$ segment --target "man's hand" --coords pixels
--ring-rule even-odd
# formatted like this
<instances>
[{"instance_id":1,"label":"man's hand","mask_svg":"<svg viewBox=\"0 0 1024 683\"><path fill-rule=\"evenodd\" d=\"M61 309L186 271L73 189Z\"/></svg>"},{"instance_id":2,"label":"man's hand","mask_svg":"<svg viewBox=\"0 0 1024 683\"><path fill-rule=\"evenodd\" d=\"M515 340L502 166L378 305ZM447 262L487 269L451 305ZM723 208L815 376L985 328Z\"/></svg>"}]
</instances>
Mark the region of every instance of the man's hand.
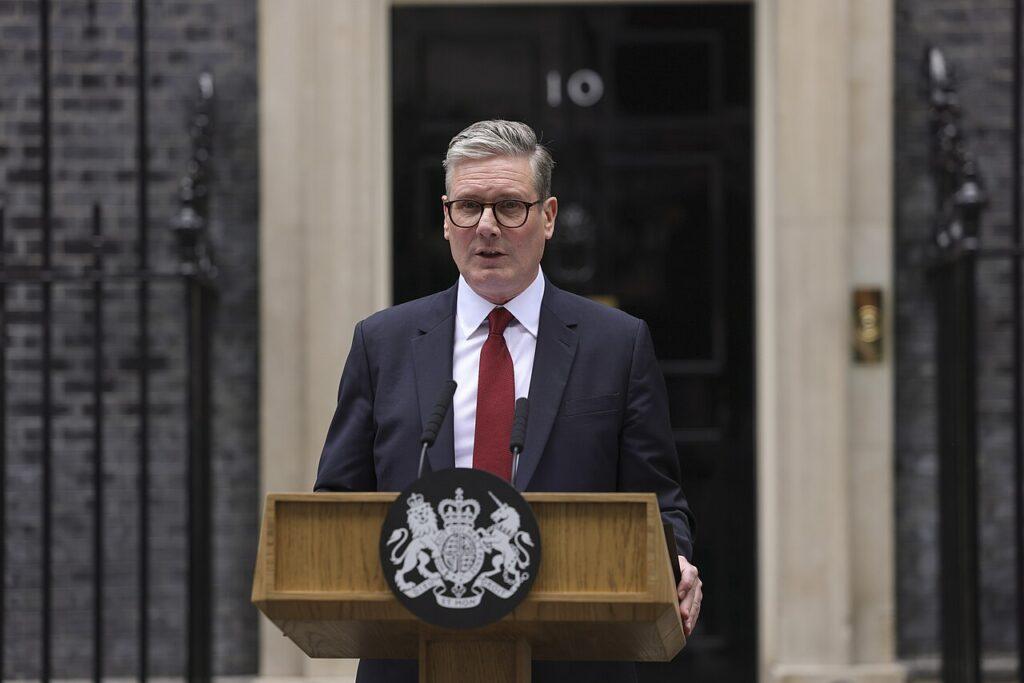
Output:
<instances>
[{"instance_id":1,"label":"man's hand","mask_svg":"<svg viewBox=\"0 0 1024 683\"><path fill-rule=\"evenodd\" d=\"M699 616L702 598L702 582L699 577L697 568L693 565L683 556L678 556L681 573L681 579L678 586L679 607L685 635L689 637L693 631Z\"/></svg>"}]
</instances>

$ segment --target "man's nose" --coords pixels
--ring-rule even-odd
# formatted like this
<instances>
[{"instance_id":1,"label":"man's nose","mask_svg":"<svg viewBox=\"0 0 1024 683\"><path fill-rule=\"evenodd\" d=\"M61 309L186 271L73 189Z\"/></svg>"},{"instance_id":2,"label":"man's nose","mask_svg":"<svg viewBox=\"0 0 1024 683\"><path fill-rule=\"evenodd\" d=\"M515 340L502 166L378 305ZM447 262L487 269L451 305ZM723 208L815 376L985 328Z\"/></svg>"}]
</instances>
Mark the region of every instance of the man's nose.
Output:
<instances>
[{"instance_id":1,"label":"man's nose","mask_svg":"<svg viewBox=\"0 0 1024 683\"><path fill-rule=\"evenodd\" d=\"M477 225L477 232L482 236L496 237L500 235L500 227L497 221L494 206L485 206Z\"/></svg>"}]
</instances>

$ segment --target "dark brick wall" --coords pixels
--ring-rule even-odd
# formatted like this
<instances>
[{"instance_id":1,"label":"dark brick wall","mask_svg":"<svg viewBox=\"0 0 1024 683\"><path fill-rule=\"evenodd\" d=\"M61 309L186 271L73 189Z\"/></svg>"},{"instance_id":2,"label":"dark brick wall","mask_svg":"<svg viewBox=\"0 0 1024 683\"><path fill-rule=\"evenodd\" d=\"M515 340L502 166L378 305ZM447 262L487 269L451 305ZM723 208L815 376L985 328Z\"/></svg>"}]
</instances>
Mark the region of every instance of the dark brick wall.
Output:
<instances>
[{"instance_id":1,"label":"dark brick wall","mask_svg":"<svg viewBox=\"0 0 1024 683\"><path fill-rule=\"evenodd\" d=\"M150 266L166 271L175 265L169 222L176 210L176 189L191 152L186 126L196 95L195 78L208 68L216 80L211 232L220 274L213 334L213 593L215 673L254 674L257 666L256 614L248 601L258 522L257 365L257 187L256 0L148 0L147 5L150 170L149 174ZM53 237L53 265L69 270L90 264L90 214L93 201L103 209L107 268L118 271L136 267L136 58L135 3L127 0L55 0L51 4ZM90 674L92 638L92 431L92 292L85 284L55 285L52 312L53 539L53 676L81 678ZM42 419L40 363L42 297L38 286L16 285L7 288L7 363L2 373L7 399L5 544L4 679L39 676L41 620L41 481ZM150 383L149 588L150 672L157 675L181 674L185 655L185 325L182 288L175 282L150 287ZM104 454L105 674L130 676L137 668L139 519L138 474L139 415L137 287L112 282L104 286ZM0 203L6 208L6 264L37 265L41 262L39 5L35 0L0 0Z\"/></svg>"},{"instance_id":2,"label":"dark brick wall","mask_svg":"<svg viewBox=\"0 0 1024 683\"><path fill-rule=\"evenodd\" d=\"M931 233L933 193L928 167L928 111L922 91L922 56L928 43L941 48L958 73L968 144L979 161L992 201L983 219L982 242L986 247L1006 246L1011 243L1012 42L1013 0L897 0L895 21L896 73L896 389L898 646L902 657L919 657L937 653L939 648L937 493L934 320L933 301L924 269L916 263ZM980 501L983 642L988 652L1014 652L1013 462L1012 439L1012 291L1008 262L986 262L978 271L978 354Z\"/></svg>"}]
</instances>

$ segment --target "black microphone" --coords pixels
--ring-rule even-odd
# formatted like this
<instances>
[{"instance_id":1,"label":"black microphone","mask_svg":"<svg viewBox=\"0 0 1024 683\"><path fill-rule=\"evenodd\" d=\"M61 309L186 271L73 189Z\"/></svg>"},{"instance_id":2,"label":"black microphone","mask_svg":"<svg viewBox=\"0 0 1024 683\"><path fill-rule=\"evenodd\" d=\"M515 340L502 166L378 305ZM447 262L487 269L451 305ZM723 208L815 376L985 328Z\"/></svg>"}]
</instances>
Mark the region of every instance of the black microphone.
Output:
<instances>
[{"instance_id":1,"label":"black microphone","mask_svg":"<svg viewBox=\"0 0 1024 683\"><path fill-rule=\"evenodd\" d=\"M525 441L526 424L529 410L529 403L527 398L523 397L515 401L513 425L512 426L510 442L510 450L513 455L513 463L512 468L511 483L514 488L518 465L519 456L524 447Z\"/></svg>"},{"instance_id":2,"label":"black microphone","mask_svg":"<svg viewBox=\"0 0 1024 683\"><path fill-rule=\"evenodd\" d=\"M422 477L426 451L435 441L439 430L451 405L453 397L458 384L453 380L447 380L442 386L437 398L434 408L427 421L420 439L422 445L419 466L418 477Z\"/></svg>"}]
</instances>

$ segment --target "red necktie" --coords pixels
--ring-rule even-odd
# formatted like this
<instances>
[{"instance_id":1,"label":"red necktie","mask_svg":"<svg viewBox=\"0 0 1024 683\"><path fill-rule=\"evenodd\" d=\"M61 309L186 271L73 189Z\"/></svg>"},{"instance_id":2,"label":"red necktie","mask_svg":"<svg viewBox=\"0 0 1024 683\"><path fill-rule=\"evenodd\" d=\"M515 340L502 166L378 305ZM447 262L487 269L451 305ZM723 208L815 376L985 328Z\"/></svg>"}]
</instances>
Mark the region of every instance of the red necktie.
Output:
<instances>
[{"instance_id":1,"label":"red necktie","mask_svg":"<svg viewBox=\"0 0 1024 683\"><path fill-rule=\"evenodd\" d=\"M503 335L504 331L512 317L508 310L500 307L492 310L488 316L489 334L481 350L477 390L477 403L473 458L473 467L487 471L508 481L511 476L511 455L509 448L514 409L515 391L513 362Z\"/></svg>"}]
</instances>

